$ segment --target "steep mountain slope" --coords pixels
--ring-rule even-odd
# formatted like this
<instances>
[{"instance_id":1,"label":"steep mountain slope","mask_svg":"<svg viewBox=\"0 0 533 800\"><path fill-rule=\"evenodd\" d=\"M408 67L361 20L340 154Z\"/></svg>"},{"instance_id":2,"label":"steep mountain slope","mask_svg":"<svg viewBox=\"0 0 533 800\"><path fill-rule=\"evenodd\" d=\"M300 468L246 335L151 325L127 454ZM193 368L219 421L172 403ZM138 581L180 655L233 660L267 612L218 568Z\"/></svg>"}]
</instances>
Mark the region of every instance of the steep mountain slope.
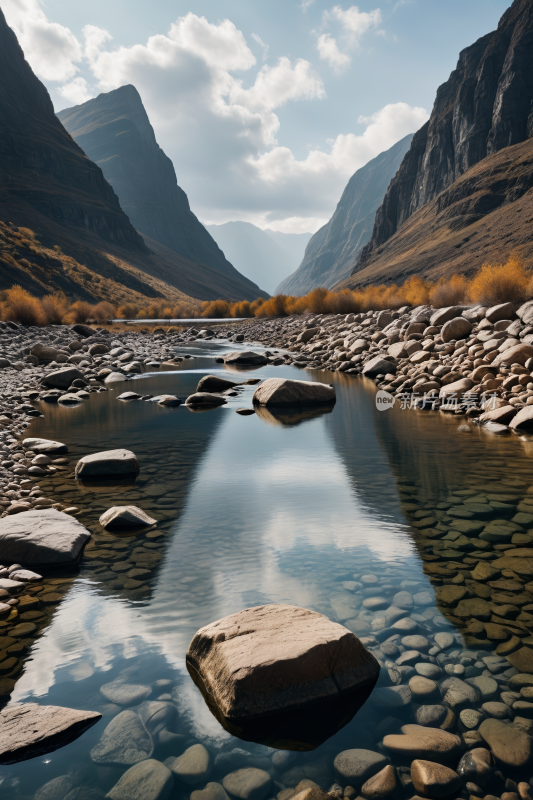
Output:
<instances>
[{"instance_id":1,"label":"steep mountain slope","mask_svg":"<svg viewBox=\"0 0 533 800\"><path fill-rule=\"evenodd\" d=\"M207 229L237 269L248 278L263 287L272 294L280 281L293 271L302 258L306 245L311 237L311 233L291 234L261 229L250 223L238 221L217 225L206 225Z\"/></svg>"},{"instance_id":2,"label":"steep mountain slope","mask_svg":"<svg viewBox=\"0 0 533 800\"><path fill-rule=\"evenodd\" d=\"M363 250L356 271L365 270L379 254L379 249L415 212L433 199L477 163L506 147L523 142L533 134L533 60L532 56L533 33L533 0L515 0L502 17L497 30L488 34L461 52L457 66L446 83L439 87L430 119L414 136L412 144L387 192L377 213L371 240Z\"/></svg>"},{"instance_id":3,"label":"steep mountain slope","mask_svg":"<svg viewBox=\"0 0 533 800\"><path fill-rule=\"evenodd\" d=\"M413 139L411 133L388 150L380 154L354 173L347 185L332 217L309 241L302 263L294 273L281 282L276 291L286 294L302 295L319 286L330 288L349 275L363 246L370 240L376 211L382 201L386 191Z\"/></svg>"},{"instance_id":4,"label":"steep mountain slope","mask_svg":"<svg viewBox=\"0 0 533 800\"><path fill-rule=\"evenodd\" d=\"M59 111L57 116L88 157L101 167L105 177L119 197L120 204L138 231L187 258L205 264L229 278L235 283L242 282L241 294L247 292L250 298L260 295L260 288L238 272L227 259L213 238L190 209L187 195L178 185L173 164L157 143L154 132L138 92L134 86L126 85L107 93L103 93L81 105Z\"/></svg>"},{"instance_id":5,"label":"steep mountain slope","mask_svg":"<svg viewBox=\"0 0 533 800\"><path fill-rule=\"evenodd\" d=\"M503 149L479 162L440 194L409 217L397 231L378 250L369 261L335 288L354 288L372 283L401 283L412 274L434 279L455 273L472 274L485 262L500 263L505 261L511 252L520 255L526 263L533 264L533 239L531 235L533 220L533 139Z\"/></svg>"}]
</instances>

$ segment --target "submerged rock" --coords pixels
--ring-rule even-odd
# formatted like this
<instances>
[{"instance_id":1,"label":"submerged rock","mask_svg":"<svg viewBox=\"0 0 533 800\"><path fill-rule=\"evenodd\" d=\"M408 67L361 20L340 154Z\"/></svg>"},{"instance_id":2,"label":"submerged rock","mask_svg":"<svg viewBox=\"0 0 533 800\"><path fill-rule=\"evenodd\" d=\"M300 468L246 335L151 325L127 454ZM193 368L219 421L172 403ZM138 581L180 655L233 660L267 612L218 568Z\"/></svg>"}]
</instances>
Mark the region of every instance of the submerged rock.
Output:
<instances>
[{"instance_id":1,"label":"submerged rock","mask_svg":"<svg viewBox=\"0 0 533 800\"><path fill-rule=\"evenodd\" d=\"M77 478L138 474L140 470L139 464L134 453L126 449L117 449L115 450L103 451L82 457L78 462L75 469L75 474Z\"/></svg>"},{"instance_id":2,"label":"submerged rock","mask_svg":"<svg viewBox=\"0 0 533 800\"><path fill-rule=\"evenodd\" d=\"M81 554L84 546L90 537L90 531L73 517L55 509L33 509L0 520L0 550L3 561L19 562L26 565L48 565L57 564L66 565L75 563Z\"/></svg>"},{"instance_id":3,"label":"submerged rock","mask_svg":"<svg viewBox=\"0 0 533 800\"><path fill-rule=\"evenodd\" d=\"M129 766L145 760L151 758L153 751L153 745L151 737L137 714L132 710L124 710L111 720L105 729L98 743L92 749L90 754L93 761L98 764L115 764Z\"/></svg>"},{"instance_id":4,"label":"submerged rock","mask_svg":"<svg viewBox=\"0 0 533 800\"><path fill-rule=\"evenodd\" d=\"M133 766L124 773L119 780L106 796L111 800L167 800L172 790L174 783L173 775L166 765L154 759L147 759Z\"/></svg>"},{"instance_id":5,"label":"submerged rock","mask_svg":"<svg viewBox=\"0 0 533 800\"><path fill-rule=\"evenodd\" d=\"M227 401L224 397L206 392L197 392L187 397L185 405L189 406L206 407L214 407L223 405L227 403Z\"/></svg>"},{"instance_id":6,"label":"submerged rock","mask_svg":"<svg viewBox=\"0 0 533 800\"><path fill-rule=\"evenodd\" d=\"M335 402L336 396L334 386L317 382L295 380L276 378L265 379L255 391L253 397L253 402L260 405L284 406L299 405L311 405Z\"/></svg>"},{"instance_id":7,"label":"submerged rock","mask_svg":"<svg viewBox=\"0 0 533 800\"><path fill-rule=\"evenodd\" d=\"M33 703L25 703L11 706L0 712L0 764L10 764L33 758L53 751L76 739L101 718L102 714L91 711L84 711L54 706L46 706Z\"/></svg>"}]
</instances>

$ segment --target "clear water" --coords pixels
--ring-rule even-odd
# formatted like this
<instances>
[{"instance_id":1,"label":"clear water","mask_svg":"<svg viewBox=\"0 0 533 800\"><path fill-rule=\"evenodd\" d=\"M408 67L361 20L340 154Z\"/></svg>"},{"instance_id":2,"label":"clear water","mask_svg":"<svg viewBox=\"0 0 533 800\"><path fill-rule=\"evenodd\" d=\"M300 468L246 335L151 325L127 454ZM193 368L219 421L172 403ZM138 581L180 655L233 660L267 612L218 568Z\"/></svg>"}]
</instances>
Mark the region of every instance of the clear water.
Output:
<instances>
[{"instance_id":1,"label":"clear water","mask_svg":"<svg viewBox=\"0 0 533 800\"><path fill-rule=\"evenodd\" d=\"M171 373L145 375L97 395L75 408L45 405L45 418L34 420L25 435L58 439L68 444L72 463L89 452L126 446L137 454L142 470L133 484L79 486L69 470L40 486L66 503L81 506L80 520L95 532L78 576L50 575L36 596L56 592L58 600L42 606L10 700L97 710L105 716L80 738L56 752L0 769L1 798L31 798L51 779L70 774L72 781L106 794L128 766L93 764L90 753L111 720L122 710L99 694L101 685L116 681L151 686L150 701L162 695L179 710L172 731L184 737L171 751L155 748L154 759L180 755L188 746L201 741L217 761L208 778L191 787L175 782L172 797L180 797L244 765L267 767L280 784L292 785L307 774L327 789L334 779L333 758L340 750L357 747L377 750L384 733L378 723L393 715L387 733L412 719L410 710L378 708L371 699L347 726L312 753L291 755L293 774L273 770L270 748L232 738L213 718L185 669L185 653L197 628L249 606L278 601L314 609L368 637L380 629L380 612L365 612L363 599L378 595L391 600L404 586L413 594L428 593L432 596L409 612L429 639L438 631L449 631L458 638L447 652L451 664L464 663L480 675L479 655L468 658L451 609L437 608L429 568L436 563L448 565L452 575L468 574L476 562L466 550L441 557L423 552L428 539L408 523L428 516L447 521L450 493L488 484L512 487L517 504L531 482L531 442L497 438L476 430L460 434L456 417L401 410L376 411L373 384L341 374L308 372L284 366L245 370L241 378L290 377L334 382L338 401L329 413L237 415L236 408L250 407L254 386L242 387L226 406L198 414L183 407L168 409L149 402L122 403L115 399L126 388L149 394L174 393L183 398L194 391L200 376L221 369L214 359L226 346L213 342L192 344L180 352L198 356ZM132 502L160 520L155 532L130 536L105 534L97 519L108 506ZM378 582L349 592L342 583L373 574ZM136 577L127 577L140 558L144 572ZM489 656L498 643L487 640L482 652ZM222 759L237 747L248 754Z\"/></svg>"}]
</instances>

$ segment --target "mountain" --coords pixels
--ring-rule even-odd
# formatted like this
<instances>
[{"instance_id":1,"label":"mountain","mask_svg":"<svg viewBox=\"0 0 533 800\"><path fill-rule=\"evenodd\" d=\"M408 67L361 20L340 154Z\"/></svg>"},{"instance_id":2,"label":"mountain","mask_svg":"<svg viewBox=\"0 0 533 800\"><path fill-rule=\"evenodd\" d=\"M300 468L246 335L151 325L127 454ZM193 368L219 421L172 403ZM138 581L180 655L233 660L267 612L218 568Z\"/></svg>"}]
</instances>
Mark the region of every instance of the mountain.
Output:
<instances>
[{"instance_id":1,"label":"mountain","mask_svg":"<svg viewBox=\"0 0 533 800\"><path fill-rule=\"evenodd\" d=\"M527 263L533 263L533 240L531 236L531 225L533 221L533 138L501 150L478 163L435 198L411 215L363 267L358 266L356 271L335 288L352 288L375 283L401 283L412 274L433 280L456 273L471 275L486 262L503 263L513 251Z\"/></svg>"},{"instance_id":2,"label":"mountain","mask_svg":"<svg viewBox=\"0 0 533 800\"><path fill-rule=\"evenodd\" d=\"M137 89L129 84L107 93L103 93L81 105L62 110L57 114L58 118L87 156L101 168L105 177L118 196L122 208L138 231L188 259L205 264L241 286L240 295L253 300L261 294L259 286L239 273L229 261L210 234L190 209L187 195L178 185L173 164L157 143L153 129Z\"/></svg>"},{"instance_id":3,"label":"mountain","mask_svg":"<svg viewBox=\"0 0 533 800\"><path fill-rule=\"evenodd\" d=\"M446 83L439 87L430 119L414 136L411 146L387 192L377 213L371 240L364 249L354 272L352 283L366 279L369 266L385 263L388 242L413 214L433 200L477 164L486 160L486 169L490 171L494 163L490 158L503 149L523 142L533 135L533 61L531 57L533 37L533 0L516 0L502 17L496 31L486 35L460 53L457 66ZM467 203L472 222L492 212L503 203L511 201L509 195L487 179L483 197L475 204Z\"/></svg>"},{"instance_id":4,"label":"mountain","mask_svg":"<svg viewBox=\"0 0 533 800\"><path fill-rule=\"evenodd\" d=\"M264 287L272 295L278 283L294 270L295 266L300 263L307 243L311 237L311 233L289 234L268 229L263 230L247 222L238 221L217 225L206 225L207 229L224 252L239 271L251 280Z\"/></svg>"},{"instance_id":5,"label":"mountain","mask_svg":"<svg viewBox=\"0 0 533 800\"><path fill-rule=\"evenodd\" d=\"M414 137L410 134L366 164L351 177L329 222L317 231L308 243L303 260L297 270L282 281L275 292L293 295L302 295L319 286L331 288L350 274L360 252L371 236L376 212L382 201L386 191Z\"/></svg>"}]
</instances>

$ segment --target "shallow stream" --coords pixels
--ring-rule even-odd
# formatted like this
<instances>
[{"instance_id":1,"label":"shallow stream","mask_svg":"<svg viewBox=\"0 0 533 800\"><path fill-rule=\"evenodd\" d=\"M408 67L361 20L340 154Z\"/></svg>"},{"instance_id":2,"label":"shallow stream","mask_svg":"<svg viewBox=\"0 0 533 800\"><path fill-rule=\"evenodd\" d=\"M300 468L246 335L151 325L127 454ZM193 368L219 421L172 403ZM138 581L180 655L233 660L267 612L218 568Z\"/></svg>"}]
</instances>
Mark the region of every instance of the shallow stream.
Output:
<instances>
[{"instance_id":1,"label":"shallow stream","mask_svg":"<svg viewBox=\"0 0 533 800\"><path fill-rule=\"evenodd\" d=\"M72 463L87 453L122 447L135 451L142 469L134 483L77 484L70 469L40 484L45 492L81 509L78 518L94 532L79 574L51 576L31 592L41 601L19 621L31 623L11 700L101 711L104 717L78 740L47 756L0 768L1 798L64 799L66 786L91 788L96 799L110 790L129 766L117 756L97 764L90 756L107 726L124 708L106 699L99 688L114 681L146 687L137 701L162 699L178 710L167 729L173 734L164 745L154 734L153 758L164 760L200 742L209 752L209 767L195 784L175 782L172 797L184 797L240 767L255 766L268 770L274 780L267 798L307 777L328 789L336 779L332 763L338 752L358 747L386 753L399 768L406 763L382 748L383 737L415 718L420 699L401 705L381 691L388 685L407 685L418 664L433 664L440 669L438 684L453 675L461 678L488 677L477 701L457 707L450 731L467 732L459 711L497 701L516 670L502 655L483 663L506 641L511 652L522 654L518 672L529 672L528 650L533 604L527 585L533 577L514 572L508 587L490 587L485 580L466 585L477 562L497 559L514 546L510 536L491 543L477 537L490 520L520 518L511 535L521 534L517 547L529 545L528 489L533 482L531 441L493 437L474 427L463 433L455 416L399 409L376 411L374 386L360 378L275 366L230 373L213 359L234 346L199 342L175 353L194 355L173 372L146 375L94 395L76 408L47 405L24 434L65 441ZM272 764L273 749L234 738L213 718L185 669L185 653L194 634L202 625L245 608L266 603L288 603L316 610L347 626L365 641L387 667L369 701L348 725L312 753L292 753ZM116 399L124 389L153 394L172 393L184 398L195 390L199 377L217 370L234 379L283 377L334 382L338 400L330 412L236 414L236 408L250 407L254 386L241 387L225 406L199 414L184 407L163 408L149 401L121 402ZM131 536L107 534L97 523L102 512L114 504L138 505L160 522L155 529ZM404 619L413 621L397 627L382 645L379 632ZM533 715L527 707L517 713L510 706L507 720L517 714L527 725ZM59 776L68 776L44 793L39 789ZM461 536L458 541L456 519L469 521ZM443 586L465 589L447 596ZM498 617L494 604L509 607Z\"/></svg>"}]
</instances>

